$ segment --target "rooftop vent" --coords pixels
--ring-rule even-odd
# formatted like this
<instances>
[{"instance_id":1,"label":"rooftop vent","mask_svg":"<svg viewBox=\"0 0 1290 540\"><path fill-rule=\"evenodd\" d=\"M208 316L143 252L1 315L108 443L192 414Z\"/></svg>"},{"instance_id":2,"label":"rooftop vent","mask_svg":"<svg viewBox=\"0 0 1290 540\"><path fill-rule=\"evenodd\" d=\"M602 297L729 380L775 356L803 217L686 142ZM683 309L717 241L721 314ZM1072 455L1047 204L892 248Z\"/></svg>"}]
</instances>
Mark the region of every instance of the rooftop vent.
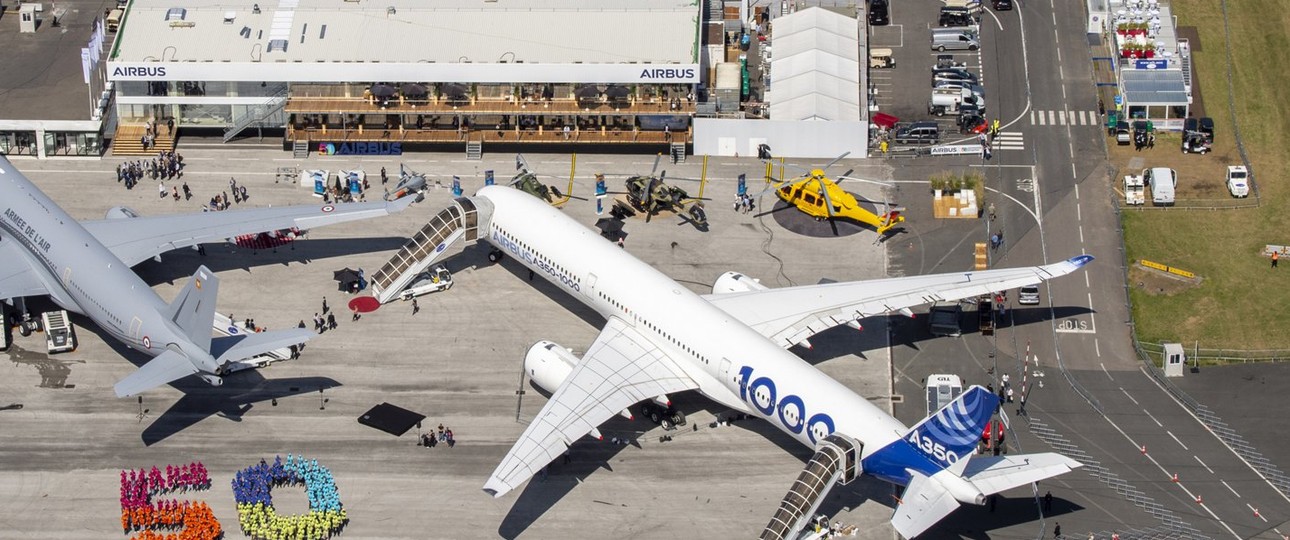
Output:
<instances>
[{"instance_id":1,"label":"rooftop vent","mask_svg":"<svg viewBox=\"0 0 1290 540\"><path fill-rule=\"evenodd\" d=\"M268 47L267 52L274 52L275 50L279 51L286 52L288 44L288 41L284 39L270 39Z\"/></svg>"},{"instance_id":2,"label":"rooftop vent","mask_svg":"<svg viewBox=\"0 0 1290 540\"><path fill-rule=\"evenodd\" d=\"M224 24L233 24L236 17L236 11L225 11L223 20Z\"/></svg>"},{"instance_id":3,"label":"rooftop vent","mask_svg":"<svg viewBox=\"0 0 1290 540\"><path fill-rule=\"evenodd\" d=\"M166 14L165 19L167 21L181 21L186 19L186 9L184 8L174 7L176 8L169 8Z\"/></svg>"}]
</instances>

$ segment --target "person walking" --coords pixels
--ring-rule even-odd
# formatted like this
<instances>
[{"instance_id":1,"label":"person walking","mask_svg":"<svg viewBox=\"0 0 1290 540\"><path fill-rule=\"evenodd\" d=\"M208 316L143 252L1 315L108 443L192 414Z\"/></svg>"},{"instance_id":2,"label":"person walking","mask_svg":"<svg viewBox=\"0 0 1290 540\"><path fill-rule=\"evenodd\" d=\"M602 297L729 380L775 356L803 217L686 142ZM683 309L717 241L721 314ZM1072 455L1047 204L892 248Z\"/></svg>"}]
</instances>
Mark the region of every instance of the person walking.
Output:
<instances>
[{"instance_id":1,"label":"person walking","mask_svg":"<svg viewBox=\"0 0 1290 540\"><path fill-rule=\"evenodd\" d=\"M327 317L328 329L333 330L337 328L337 323L333 313L328 313Z\"/></svg>"},{"instance_id":2,"label":"person walking","mask_svg":"<svg viewBox=\"0 0 1290 540\"><path fill-rule=\"evenodd\" d=\"M415 315L419 312L419 305L418 300L414 298L412 302L412 314Z\"/></svg>"},{"instance_id":3,"label":"person walking","mask_svg":"<svg viewBox=\"0 0 1290 540\"><path fill-rule=\"evenodd\" d=\"M1279 252L1273 251L1271 255L1271 268L1278 268Z\"/></svg>"},{"instance_id":4,"label":"person walking","mask_svg":"<svg viewBox=\"0 0 1290 540\"><path fill-rule=\"evenodd\" d=\"M1054 538L1056 539L1060 539L1062 535L1061 534L1061 528L1060 523L1055 523L1054 532Z\"/></svg>"},{"instance_id":5,"label":"person walking","mask_svg":"<svg viewBox=\"0 0 1290 540\"><path fill-rule=\"evenodd\" d=\"M323 297L322 302L322 313L326 315L329 311L329 309L326 297Z\"/></svg>"},{"instance_id":6,"label":"person walking","mask_svg":"<svg viewBox=\"0 0 1290 540\"><path fill-rule=\"evenodd\" d=\"M1043 496L1043 510L1046 512L1050 512L1052 508L1053 497L1050 490Z\"/></svg>"}]
</instances>

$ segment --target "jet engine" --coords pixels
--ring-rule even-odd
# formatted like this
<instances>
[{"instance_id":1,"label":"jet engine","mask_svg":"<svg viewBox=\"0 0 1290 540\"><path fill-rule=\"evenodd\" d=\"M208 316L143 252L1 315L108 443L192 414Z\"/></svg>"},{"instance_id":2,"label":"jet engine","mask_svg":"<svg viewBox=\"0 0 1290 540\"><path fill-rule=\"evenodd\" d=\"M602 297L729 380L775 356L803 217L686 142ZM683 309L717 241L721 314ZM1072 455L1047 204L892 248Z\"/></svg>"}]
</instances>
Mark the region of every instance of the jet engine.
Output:
<instances>
[{"instance_id":1,"label":"jet engine","mask_svg":"<svg viewBox=\"0 0 1290 540\"><path fill-rule=\"evenodd\" d=\"M123 219L140 217L140 214L131 208L124 206L117 206L108 210L105 217L107 219Z\"/></svg>"},{"instance_id":2,"label":"jet engine","mask_svg":"<svg viewBox=\"0 0 1290 540\"><path fill-rule=\"evenodd\" d=\"M524 365L530 379L540 388L550 393L554 393L568 376L572 373L573 369L579 361L569 350L553 342L544 340L536 343L526 353Z\"/></svg>"},{"instance_id":3,"label":"jet engine","mask_svg":"<svg viewBox=\"0 0 1290 540\"><path fill-rule=\"evenodd\" d=\"M757 280L741 273L731 271L723 274L717 278L713 285L713 294L720 294L755 291L769 289Z\"/></svg>"}]
</instances>

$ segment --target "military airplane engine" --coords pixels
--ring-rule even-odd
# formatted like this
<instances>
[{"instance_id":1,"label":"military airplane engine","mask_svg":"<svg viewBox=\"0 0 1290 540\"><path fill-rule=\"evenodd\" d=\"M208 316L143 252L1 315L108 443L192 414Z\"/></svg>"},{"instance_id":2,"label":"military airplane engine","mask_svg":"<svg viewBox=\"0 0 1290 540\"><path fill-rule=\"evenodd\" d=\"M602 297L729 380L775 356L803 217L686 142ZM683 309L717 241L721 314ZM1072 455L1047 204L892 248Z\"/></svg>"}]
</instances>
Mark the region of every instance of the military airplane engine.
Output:
<instances>
[{"instance_id":1,"label":"military airplane engine","mask_svg":"<svg viewBox=\"0 0 1290 540\"><path fill-rule=\"evenodd\" d=\"M124 219L141 217L139 213L131 208L124 206L117 206L107 210L105 218L108 219Z\"/></svg>"}]
</instances>

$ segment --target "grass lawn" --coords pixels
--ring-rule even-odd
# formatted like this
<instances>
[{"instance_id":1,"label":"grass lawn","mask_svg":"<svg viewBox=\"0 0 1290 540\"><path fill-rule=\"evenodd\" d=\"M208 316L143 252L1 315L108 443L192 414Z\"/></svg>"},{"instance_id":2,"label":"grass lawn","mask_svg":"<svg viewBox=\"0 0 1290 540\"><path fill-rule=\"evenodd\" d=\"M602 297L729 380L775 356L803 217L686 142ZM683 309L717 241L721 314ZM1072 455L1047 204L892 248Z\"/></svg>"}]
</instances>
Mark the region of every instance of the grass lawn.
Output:
<instances>
[{"instance_id":1,"label":"grass lawn","mask_svg":"<svg viewBox=\"0 0 1290 540\"><path fill-rule=\"evenodd\" d=\"M1122 214L1129 260L1148 259L1195 272L1204 279L1198 286L1162 293L1131 280L1131 297L1139 338L1145 341L1179 341L1189 345L1198 341L1202 348L1290 349L1290 263L1275 271L1259 253L1265 244L1290 245L1290 189L1286 189L1290 144L1290 18L1285 0L1228 0L1236 113L1262 200L1260 208L1213 211L1205 210L1127 211ZM1200 84L1207 114L1215 119L1217 135L1212 156L1236 165L1241 163L1232 138L1232 118L1227 99L1225 32L1220 2L1213 0L1172 0L1179 25L1198 27L1202 51L1193 53L1194 82ZM1187 162L1202 157L1180 154L1172 142L1162 150L1159 140L1152 161L1178 170L1181 197L1189 177L1222 185L1222 177L1208 178L1217 165ZM1112 162L1123 169L1128 161L1118 161L1113 150Z\"/></svg>"}]
</instances>

